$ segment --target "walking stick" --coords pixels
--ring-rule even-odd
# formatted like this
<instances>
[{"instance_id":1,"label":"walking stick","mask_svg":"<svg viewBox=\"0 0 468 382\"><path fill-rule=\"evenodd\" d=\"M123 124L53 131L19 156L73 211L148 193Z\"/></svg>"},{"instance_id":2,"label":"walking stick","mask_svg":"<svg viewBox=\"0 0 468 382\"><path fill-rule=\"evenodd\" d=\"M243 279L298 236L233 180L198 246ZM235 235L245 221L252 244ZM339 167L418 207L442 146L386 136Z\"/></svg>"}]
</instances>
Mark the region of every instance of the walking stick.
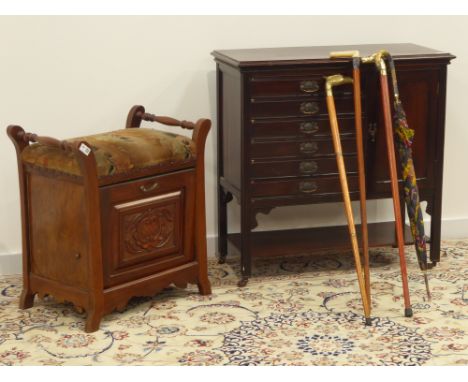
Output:
<instances>
[{"instance_id":1,"label":"walking stick","mask_svg":"<svg viewBox=\"0 0 468 382\"><path fill-rule=\"evenodd\" d=\"M391 182L391 188L393 200L396 234L399 254L405 310L404 311L405 317L411 317L413 314L410 301L406 263L404 248L403 223L401 214L399 190L398 187L398 179L396 167L396 161L391 114L391 110L387 72L385 62L383 58L386 52L381 51L371 56L362 58L362 63L369 63L374 62L380 73L382 111L383 110L385 136L387 145L387 152L389 167Z\"/></svg>"},{"instance_id":2,"label":"walking stick","mask_svg":"<svg viewBox=\"0 0 468 382\"><path fill-rule=\"evenodd\" d=\"M334 148L336 156L345 209L348 226L352 247L355 263L356 272L361 295L365 318L365 325L371 325L370 313L371 309L367 296L365 280L363 276L361 262L353 217L346 173L341 144L338 124L332 88L335 86L354 82L351 78L340 75L326 76L326 99Z\"/></svg>"},{"instance_id":3,"label":"walking stick","mask_svg":"<svg viewBox=\"0 0 468 382\"><path fill-rule=\"evenodd\" d=\"M359 51L356 50L352 51L330 52L330 58L352 57L353 61L353 86L354 96L355 118L356 141L357 149L358 168L359 178L360 206L362 244L364 263L364 272L367 297L369 304L371 304L370 281L369 253L368 244L368 230L367 221L366 198L365 160L364 155L362 125L361 85L360 74L360 60Z\"/></svg>"}]
</instances>

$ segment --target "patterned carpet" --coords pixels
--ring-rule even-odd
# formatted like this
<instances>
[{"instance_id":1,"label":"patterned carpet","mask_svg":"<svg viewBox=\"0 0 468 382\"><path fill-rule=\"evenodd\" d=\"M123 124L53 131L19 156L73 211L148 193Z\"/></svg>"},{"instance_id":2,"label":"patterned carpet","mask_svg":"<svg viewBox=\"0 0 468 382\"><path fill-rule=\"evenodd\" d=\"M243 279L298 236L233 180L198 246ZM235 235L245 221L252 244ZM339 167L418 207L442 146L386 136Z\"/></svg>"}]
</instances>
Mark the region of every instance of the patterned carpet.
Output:
<instances>
[{"instance_id":1,"label":"patterned carpet","mask_svg":"<svg viewBox=\"0 0 468 382\"><path fill-rule=\"evenodd\" d=\"M468 365L468 241L443 243L442 262L429 273L433 300L427 301L422 277L415 262L413 249L408 247L410 287L414 317L404 318L397 253L393 248L373 249L371 253L373 327L364 327L360 299L351 255L328 253L321 256L308 256L256 262L252 279L245 288L237 288L238 259L231 257L226 264L218 265L214 260L209 267L214 294L206 297L199 296L194 286L184 290L169 288L153 298L134 299L124 313L115 313L103 319L100 331L90 334L82 332L85 315L76 313L71 306L55 303L52 299L36 300L34 308L23 311L17 309L21 281L18 275L0 277L0 363L6 365Z\"/></svg>"}]
</instances>

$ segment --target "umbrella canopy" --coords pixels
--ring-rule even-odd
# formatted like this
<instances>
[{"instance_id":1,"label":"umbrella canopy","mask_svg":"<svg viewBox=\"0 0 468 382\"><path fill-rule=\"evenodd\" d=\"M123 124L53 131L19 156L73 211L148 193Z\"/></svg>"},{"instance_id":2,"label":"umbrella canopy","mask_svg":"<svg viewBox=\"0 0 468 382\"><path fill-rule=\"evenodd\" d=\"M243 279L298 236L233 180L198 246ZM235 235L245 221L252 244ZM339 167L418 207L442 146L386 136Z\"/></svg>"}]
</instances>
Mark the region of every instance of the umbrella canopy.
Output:
<instances>
[{"instance_id":1,"label":"umbrella canopy","mask_svg":"<svg viewBox=\"0 0 468 382\"><path fill-rule=\"evenodd\" d=\"M414 239L415 247L419 265L421 270L426 271L428 268L427 258L426 239L424 227L424 223L420 204L420 200L412 154L412 145L415 131L409 127L404 109L399 96L396 72L393 60L391 56L387 54L387 58L390 68L394 93L394 106L395 112L393 118L395 134L395 141L399 157L404 189L405 201L407 208L412 235ZM428 296L430 296L426 272L424 274Z\"/></svg>"}]
</instances>

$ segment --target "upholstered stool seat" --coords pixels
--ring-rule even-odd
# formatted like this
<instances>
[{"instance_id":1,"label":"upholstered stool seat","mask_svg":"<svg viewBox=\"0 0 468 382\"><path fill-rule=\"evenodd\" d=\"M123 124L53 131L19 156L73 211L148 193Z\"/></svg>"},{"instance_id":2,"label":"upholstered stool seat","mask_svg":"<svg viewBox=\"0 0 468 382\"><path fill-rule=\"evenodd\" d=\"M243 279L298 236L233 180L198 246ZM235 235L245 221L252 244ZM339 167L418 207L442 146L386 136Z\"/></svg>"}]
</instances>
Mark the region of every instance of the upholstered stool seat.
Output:
<instances>
[{"instance_id":1,"label":"upholstered stool seat","mask_svg":"<svg viewBox=\"0 0 468 382\"><path fill-rule=\"evenodd\" d=\"M98 179L125 174L129 175L131 171L155 170L159 167L167 170L168 167L181 168L192 166L196 159L194 142L187 137L171 133L148 128L129 128L98 134L64 140L71 145L81 141L86 141L94 153L97 169ZM80 176L81 172L79 164L74 153L70 151L66 151L54 146L39 143L35 143L26 147L21 154L22 161L26 164L75 176Z\"/></svg>"},{"instance_id":2,"label":"upholstered stool seat","mask_svg":"<svg viewBox=\"0 0 468 382\"><path fill-rule=\"evenodd\" d=\"M184 288L189 283L196 283L202 295L212 293L207 271L205 200L204 185L204 147L211 123L208 119L200 119L195 123L148 114L142 106L134 106L128 114L126 129L64 140L27 133L20 126L10 125L6 131L16 147L20 182L23 247L23 289L20 299L20 309L33 307L34 295L50 295L58 301L68 301L87 313L85 331L90 332L98 329L102 317L112 311L124 309L128 301L135 296L151 296L171 284ZM141 121L156 122L170 126L178 126L192 131L191 138L150 128L140 128Z\"/></svg>"}]
</instances>

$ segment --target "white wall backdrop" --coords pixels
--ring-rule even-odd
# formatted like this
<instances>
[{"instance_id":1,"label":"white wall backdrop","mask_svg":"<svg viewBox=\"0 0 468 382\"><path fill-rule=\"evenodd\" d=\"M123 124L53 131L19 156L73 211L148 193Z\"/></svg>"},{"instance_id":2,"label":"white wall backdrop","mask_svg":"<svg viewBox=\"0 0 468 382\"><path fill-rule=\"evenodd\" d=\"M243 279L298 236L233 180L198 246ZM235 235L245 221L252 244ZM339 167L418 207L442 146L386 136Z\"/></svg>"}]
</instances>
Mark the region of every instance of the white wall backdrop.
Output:
<instances>
[{"instance_id":1,"label":"white wall backdrop","mask_svg":"<svg viewBox=\"0 0 468 382\"><path fill-rule=\"evenodd\" d=\"M443 212L443 237L468 237L468 205L465 201L468 180L466 166L468 162L468 130L465 112L468 105L468 46L465 40L468 33L468 17L322 16L229 16L59 17L0 17L0 32L0 256L21 253L19 196L16 161L14 149L4 130L8 124L19 124L29 131L60 138L79 136L123 127L128 109L135 104L143 104L149 112L191 120L201 117L211 118L214 124L207 143L206 165L207 219L209 238L214 237L216 230L216 146L215 65L209 52L219 49L373 43L410 42L449 52L457 56L448 70L447 124L445 149ZM345 224L342 207L338 205L295 207L273 210L269 216L260 215L260 228L300 227L327 224ZM369 221L383 221L393 219L390 201L370 202ZM230 213L234 228L238 215L237 208L231 207Z\"/></svg>"}]
</instances>

